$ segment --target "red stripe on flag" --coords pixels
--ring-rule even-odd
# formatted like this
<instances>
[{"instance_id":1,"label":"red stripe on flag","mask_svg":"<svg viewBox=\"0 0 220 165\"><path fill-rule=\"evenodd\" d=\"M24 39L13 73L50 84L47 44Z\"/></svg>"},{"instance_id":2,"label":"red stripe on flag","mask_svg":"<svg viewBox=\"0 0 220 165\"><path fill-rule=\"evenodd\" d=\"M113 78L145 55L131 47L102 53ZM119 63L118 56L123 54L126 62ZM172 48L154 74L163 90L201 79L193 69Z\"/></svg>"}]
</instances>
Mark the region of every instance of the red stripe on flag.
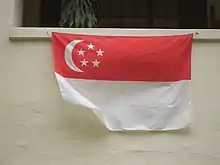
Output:
<instances>
[{"instance_id":1,"label":"red stripe on flag","mask_svg":"<svg viewBox=\"0 0 220 165\"><path fill-rule=\"evenodd\" d=\"M122 81L160 81L164 82L184 80L191 80L191 57L192 41L193 35L164 36L144 37L122 36L104 36L84 35L53 33L52 38L52 42L54 58L55 71L64 77L69 78L84 79L99 80Z\"/></svg>"}]
</instances>

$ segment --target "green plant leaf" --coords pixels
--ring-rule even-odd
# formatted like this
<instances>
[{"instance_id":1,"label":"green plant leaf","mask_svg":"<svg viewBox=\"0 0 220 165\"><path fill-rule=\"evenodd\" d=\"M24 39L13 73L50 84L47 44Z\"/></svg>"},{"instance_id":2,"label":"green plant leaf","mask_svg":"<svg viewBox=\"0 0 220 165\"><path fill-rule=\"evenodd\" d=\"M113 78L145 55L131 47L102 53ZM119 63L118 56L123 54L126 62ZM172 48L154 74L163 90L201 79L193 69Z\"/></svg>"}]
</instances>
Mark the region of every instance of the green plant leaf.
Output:
<instances>
[{"instance_id":1,"label":"green plant leaf","mask_svg":"<svg viewBox=\"0 0 220 165\"><path fill-rule=\"evenodd\" d=\"M61 16L60 23L59 23L61 27L65 26L77 28L85 28L89 27L90 28L95 27L97 23L97 19L95 13L92 2L91 0L62 0L61 9Z\"/></svg>"}]
</instances>

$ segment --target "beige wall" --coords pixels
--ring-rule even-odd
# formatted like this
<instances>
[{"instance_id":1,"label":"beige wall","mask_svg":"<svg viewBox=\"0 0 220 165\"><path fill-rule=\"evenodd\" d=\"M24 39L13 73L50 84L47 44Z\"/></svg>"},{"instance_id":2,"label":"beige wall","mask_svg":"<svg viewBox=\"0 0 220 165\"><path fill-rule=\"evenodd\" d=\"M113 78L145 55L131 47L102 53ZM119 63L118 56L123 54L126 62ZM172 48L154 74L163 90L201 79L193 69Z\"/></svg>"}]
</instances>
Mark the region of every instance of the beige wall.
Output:
<instances>
[{"instance_id":1,"label":"beige wall","mask_svg":"<svg viewBox=\"0 0 220 165\"><path fill-rule=\"evenodd\" d=\"M207 41L194 43L192 68L193 70L193 91L194 121L192 129L183 132L167 133L109 133L98 120L93 113L85 109L80 109L62 101L54 75L50 41L25 41L9 42L8 26L12 20L12 11L14 0L1 0L0 3L0 76L1 74L0 86L0 165L84 165L88 164L95 165L135 165L220 165L220 111L219 107L220 94L220 90L219 86L220 82L220 42L211 42Z\"/></svg>"}]
</instances>

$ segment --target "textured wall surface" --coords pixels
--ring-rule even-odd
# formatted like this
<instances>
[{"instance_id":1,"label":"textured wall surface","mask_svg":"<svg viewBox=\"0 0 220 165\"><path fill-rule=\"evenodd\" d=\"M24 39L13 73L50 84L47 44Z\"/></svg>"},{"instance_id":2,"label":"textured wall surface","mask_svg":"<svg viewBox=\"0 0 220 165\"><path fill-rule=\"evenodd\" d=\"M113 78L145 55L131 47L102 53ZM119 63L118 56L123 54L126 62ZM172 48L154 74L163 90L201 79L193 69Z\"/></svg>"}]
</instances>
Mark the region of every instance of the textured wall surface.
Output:
<instances>
[{"instance_id":1,"label":"textured wall surface","mask_svg":"<svg viewBox=\"0 0 220 165\"><path fill-rule=\"evenodd\" d=\"M0 165L84 165L88 164L95 165L131 165L135 164L142 165L220 165L220 111L219 106L220 94L220 90L219 86L220 82L220 42L194 42L192 67L193 77L193 89L194 121L191 129L180 132L166 133L109 133L92 112L87 109L80 109L62 101L53 71L53 60L51 52L51 45L50 41L28 41L10 42L8 39L8 26L12 15L13 0L0 0L0 77L1 75L0 85Z\"/></svg>"}]
</instances>

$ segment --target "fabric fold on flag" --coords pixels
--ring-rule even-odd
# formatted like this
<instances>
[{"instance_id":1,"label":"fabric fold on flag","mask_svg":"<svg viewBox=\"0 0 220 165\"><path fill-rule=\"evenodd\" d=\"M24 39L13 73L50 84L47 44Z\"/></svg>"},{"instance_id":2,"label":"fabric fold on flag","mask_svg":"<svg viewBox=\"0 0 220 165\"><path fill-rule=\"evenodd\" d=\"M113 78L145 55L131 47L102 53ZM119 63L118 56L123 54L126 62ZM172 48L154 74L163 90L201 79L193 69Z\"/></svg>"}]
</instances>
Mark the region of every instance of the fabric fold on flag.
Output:
<instances>
[{"instance_id":1,"label":"fabric fold on flag","mask_svg":"<svg viewBox=\"0 0 220 165\"><path fill-rule=\"evenodd\" d=\"M134 130L160 131L181 129L191 125L191 113L192 109L191 100L191 64L192 34L171 36L138 37L132 36L108 36L86 35L58 33L52 33L52 42L54 58L55 73L61 94L62 98L70 103L91 109L109 130L113 131Z\"/></svg>"}]
</instances>

